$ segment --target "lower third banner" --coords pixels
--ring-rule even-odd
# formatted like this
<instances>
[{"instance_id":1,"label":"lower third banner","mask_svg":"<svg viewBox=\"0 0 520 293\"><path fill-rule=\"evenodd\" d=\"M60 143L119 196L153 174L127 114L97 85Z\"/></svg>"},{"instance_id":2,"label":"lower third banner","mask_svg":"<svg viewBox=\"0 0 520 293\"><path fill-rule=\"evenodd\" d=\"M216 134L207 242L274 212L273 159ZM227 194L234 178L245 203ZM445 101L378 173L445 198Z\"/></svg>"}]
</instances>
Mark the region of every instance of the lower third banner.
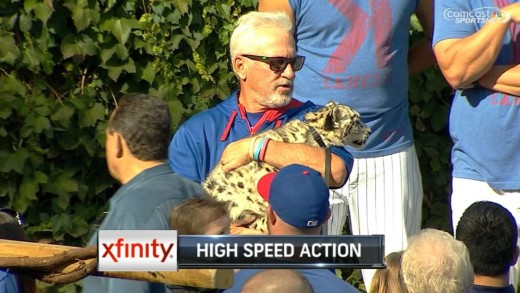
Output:
<instances>
[{"instance_id":1,"label":"lower third banner","mask_svg":"<svg viewBox=\"0 0 520 293\"><path fill-rule=\"evenodd\" d=\"M384 235L360 236L345 235L339 236L324 236L320 235L304 236L235 236L231 235L213 236L196 236L178 235L178 269L199 268L384 268Z\"/></svg>"}]
</instances>

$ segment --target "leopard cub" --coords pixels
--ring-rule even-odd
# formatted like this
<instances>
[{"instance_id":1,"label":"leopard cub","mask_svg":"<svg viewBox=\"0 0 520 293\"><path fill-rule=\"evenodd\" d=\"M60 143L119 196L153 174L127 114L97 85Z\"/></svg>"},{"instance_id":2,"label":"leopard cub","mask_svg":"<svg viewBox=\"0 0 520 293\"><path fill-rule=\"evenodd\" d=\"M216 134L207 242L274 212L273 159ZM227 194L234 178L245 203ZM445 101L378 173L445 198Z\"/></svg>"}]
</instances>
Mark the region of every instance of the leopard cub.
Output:
<instances>
[{"instance_id":1,"label":"leopard cub","mask_svg":"<svg viewBox=\"0 0 520 293\"><path fill-rule=\"evenodd\" d=\"M316 131L326 147L348 145L358 149L362 148L366 143L371 131L361 120L358 112L347 106L330 102L325 106L306 114L303 121L296 119L291 120L279 128L271 129L258 134L255 136L270 138L271 140L292 143L302 143L320 147L312 133ZM257 182L261 177L270 172L278 170L265 162L253 161L230 172L224 172L221 165L216 166L202 185L209 195L220 201L230 202L229 209L231 221L238 225L253 221L248 227L261 232L267 232L266 216L267 212L267 203L257 192Z\"/></svg>"}]
</instances>

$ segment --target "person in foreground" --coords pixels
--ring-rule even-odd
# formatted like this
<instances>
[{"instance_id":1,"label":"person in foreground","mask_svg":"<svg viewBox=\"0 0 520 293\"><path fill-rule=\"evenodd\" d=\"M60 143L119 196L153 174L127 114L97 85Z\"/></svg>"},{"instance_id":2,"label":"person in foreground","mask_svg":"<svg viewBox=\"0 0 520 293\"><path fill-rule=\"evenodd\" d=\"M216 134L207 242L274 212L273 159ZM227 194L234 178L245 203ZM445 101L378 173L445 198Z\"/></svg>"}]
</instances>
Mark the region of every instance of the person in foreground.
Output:
<instances>
[{"instance_id":1,"label":"person in foreground","mask_svg":"<svg viewBox=\"0 0 520 293\"><path fill-rule=\"evenodd\" d=\"M452 102L449 119L449 129L453 144L451 155L451 161L453 166L451 203L452 221L454 231L463 212L473 203L479 201L492 201L500 204L510 211L520 224L520 147L520 128L517 123L520 118L520 46L518 33L520 29L520 0L502 1L465 1L445 0L435 2L435 25L433 47L441 71L448 82L456 91ZM510 282L517 287L519 272L518 262L510 271Z\"/></svg>"},{"instance_id":2,"label":"person in foreground","mask_svg":"<svg viewBox=\"0 0 520 293\"><path fill-rule=\"evenodd\" d=\"M355 159L352 171L346 184L340 189L331 191L331 217L328 223L328 235L341 235L348 218L353 235L385 234L385 254L406 249L408 238L420 231L423 194L421 176L413 139L413 129L409 117L408 85L410 73L416 73L434 65L435 61L430 43L433 26L433 0L387 0L369 1L313 0L258 0L258 11L284 10L292 19L295 25L296 53L306 56L306 62L294 81L295 86L294 97L298 99L304 98L320 104L330 100L350 106L359 112L363 121L373 130L364 149L358 150L347 147ZM409 46L411 17L414 12L419 20L426 38L413 46ZM369 289L374 269L362 269L365 287Z\"/></svg>"},{"instance_id":3,"label":"person in foreground","mask_svg":"<svg viewBox=\"0 0 520 293\"><path fill-rule=\"evenodd\" d=\"M294 40L292 34L292 22L285 13L272 13L250 12L240 17L230 39L230 51L232 66L240 84L240 89L229 96L226 100L215 107L193 116L176 131L169 148L169 163L174 171L197 182L202 182L217 164L221 164L226 172L244 165L255 159L250 154L250 149L263 149L262 156L256 159L279 169L293 163L297 163L308 166L324 174L326 156L323 149L303 144L296 144L265 140L256 140L250 136L262 131L277 127L294 118L303 118L304 114L320 107L310 102L303 103L292 98L293 82L296 72L302 68L305 58L296 55ZM344 185L353 162L352 156L342 147L333 147L331 150L329 186L340 187Z\"/></svg>"},{"instance_id":4,"label":"person in foreground","mask_svg":"<svg viewBox=\"0 0 520 293\"><path fill-rule=\"evenodd\" d=\"M473 283L473 271L468 250L462 242L455 239L448 233L444 231L433 229L425 229L420 231L417 235L411 238L408 247L403 254L401 262L403 279L407 288L410 293L432 293L436 292L451 293L462 293L469 292Z\"/></svg>"},{"instance_id":5,"label":"person in foreground","mask_svg":"<svg viewBox=\"0 0 520 293\"><path fill-rule=\"evenodd\" d=\"M515 293L514 287L509 281L509 272L511 267L517 262L519 251L517 244L518 240L518 233L517 224L512 214L504 207L496 203L487 201L481 201L471 204L462 215L456 229L456 238L464 243L468 248L474 272L474 285L470 292L475 293L493 292L500 293Z\"/></svg>"},{"instance_id":6,"label":"person in foreground","mask_svg":"<svg viewBox=\"0 0 520 293\"><path fill-rule=\"evenodd\" d=\"M0 239L14 240L19 241L29 241L25 232L22 226L23 220L20 214L12 209L4 208L0 208ZM24 275L18 275L13 273L7 269L0 268L0 292L5 293L37 293L36 282L34 278Z\"/></svg>"},{"instance_id":7,"label":"person in foreground","mask_svg":"<svg viewBox=\"0 0 520 293\"><path fill-rule=\"evenodd\" d=\"M258 191L268 202L268 223L269 235L321 235L321 225L327 221L330 216L329 201L329 190L320 173L312 168L297 164L293 164L285 167L276 172L270 173L261 178L258 184ZM339 278L329 269L298 269L307 279L316 293L343 292L358 292L354 287ZM233 287L225 291L226 293L239 292L243 285L251 276L260 271L260 269L242 269L235 274Z\"/></svg>"},{"instance_id":8,"label":"person in foreground","mask_svg":"<svg viewBox=\"0 0 520 293\"><path fill-rule=\"evenodd\" d=\"M372 280L370 289L368 293L406 293L408 292L403 280L401 272L401 261L402 255L404 251L398 252L393 252L389 254L385 257L386 269L377 269Z\"/></svg>"},{"instance_id":9,"label":"person in foreground","mask_svg":"<svg viewBox=\"0 0 520 293\"><path fill-rule=\"evenodd\" d=\"M167 163L167 150L171 132L170 125L170 114L168 106L165 102L151 96L143 94L127 94L120 99L117 107L110 117L106 131L106 159L110 174L122 185L110 200L108 214L101 224L99 230L164 230L169 229L169 216L172 209L186 199L200 196L204 193L199 185L174 173ZM149 283L140 281L93 277L87 277L84 282L84 293L115 292L137 293L148 292L167 292L164 284ZM92 237L89 244L97 245L97 231Z\"/></svg>"},{"instance_id":10,"label":"person in foreground","mask_svg":"<svg viewBox=\"0 0 520 293\"><path fill-rule=\"evenodd\" d=\"M308 281L302 274L295 270L287 269L266 269L258 272L247 280L242 288L241 293L270 293L287 292L310 293L314 293L311 285Z\"/></svg>"}]
</instances>

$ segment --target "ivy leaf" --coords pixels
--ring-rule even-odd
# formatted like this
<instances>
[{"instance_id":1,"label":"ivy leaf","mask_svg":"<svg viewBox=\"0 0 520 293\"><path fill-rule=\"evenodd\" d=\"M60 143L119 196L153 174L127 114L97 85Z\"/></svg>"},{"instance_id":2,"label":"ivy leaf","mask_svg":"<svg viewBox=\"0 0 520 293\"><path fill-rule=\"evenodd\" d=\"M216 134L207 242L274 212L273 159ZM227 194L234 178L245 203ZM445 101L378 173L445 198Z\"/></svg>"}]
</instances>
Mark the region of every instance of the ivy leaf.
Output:
<instances>
[{"instance_id":1,"label":"ivy leaf","mask_svg":"<svg viewBox=\"0 0 520 293\"><path fill-rule=\"evenodd\" d=\"M74 237L80 237L84 235L88 232L89 228L89 226L87 222L79 217L75 216L72 219L72 225L68 230L67 228L67 233Z\"/></svg>"},{"instance_id":2,"label":"ivy leaf","mask_svg":"<svg viewBox=\"0 0 520 293\"><path fill-rule=\"evenodd\" d=\"M111 32L116 38L120 44L124 45L127 41L129 37L132 28L139 28L139 24L138 20L134 19L109 19L101 24L100 27L101 30Z\"/></svg>"},{"instance_id":3,"label":"ivy leaf","mask_svg":"<svg viewBox=\"0 0 520 293\"><path fill-rule=\"evenodd\" d=\"M15 73L10 73L12 74L4 75L0 75L0 93L7 93L18 94L22 96L26 95L26 87L23 83L18 80L14 74ZM4 98L5 96L6 95L1 95L0 97Z\"/></svg>"},{"instance_id":4,"label":"ivy leaf","mask_svg":"<svg viewBox=\"0 0 520 293\"><path fill-rule=\"evenodd\" d=\"M189 6L193 5L191 0L185 1L187 0L173 0L172 2L176 10L180 11L181 14L184 14L188 13L189 9Z\"/></svg>"},{"instance_id":5,"label":"ivy leaf","mask_svg":"<svg viewBox=\"0 0 520 293\"><path fill-rule=\"evenodd\" d=\"M14 171L20 174L23 174L23 169L26 161L29 156L28 150L24 148L18 148L14 153L10 154L6 152L0 152L0 171L5 172Z\"/></svg>"},{"instance_id":6,"label":"ivy leaf","mask_svg":"<svg viewBox=\"0 0 520 293\"><path fill-rule=\"evenodd\" d=\"M99 103L95 103L93 107L89 109L82 111L79 112L79 125L82 127L86 127L95 125L95 123L99 120L103 120L105 116L106 110L104 106Z\"/></svg>"},{"instance_id":7,"label":"ivy leaf","mask_svg":"<svg viewBox=\"0 0 520 293\"><path fill-rule=\"evenodd\" d=\"M85 35L80 35L78 38L74 35L70 34L63 39L61 46L61 50L64 59L66 59L76 55L83 57L87 55L91 56L95 55L97 51L97 47L93 41L89 36Z\"/></svg>"},{"instance_id":8,"label":"ivy leaf","mask_svg":"<svg viewBox=\"0 0 520 293\"><path fill-rule=\"evenodd\" d=\"M50 119L53 121L58 121L62 122L69 121L73 114L74 114L74 110L69 106L67 105L63 105L59 107L58 107L56 111L50 115Z\"/></svg>"},{"instance_id":9,"label":"ivy leaf","mask_svg":"<svg viewBox=\"0 0 520 293\"><path fill-rule=\"evenodd\" d=\"M77 3L73 1L70 1L64 4L72 13L72 19L75 25L77 32L81 32L92 24L95 24L99 22L100 15L98 10L91 9L83 6L81 3Z\"/></svg>"},{"instance_id":10,"label":"ivy leaf","mask_svg":"<svg viewBox=\"0 0 520 293\"><path fill-rule=\"evenodd\" d=\"M52 9L51 8L48 4L40 2L41 1L31 0L28 0L24 1L24 10L28 13L29 13L34 10L34 13L37 19L41 20L44 24L46 24L52 13Z\"/></svg>"},{"instance_id":11,"label":"ivy leaf","mask_svg":"<svg viewBox=\"0 0 520 293\"><path fill-rule=\"evenodd\" d=\"M24 177L20 185L19 191L21 196L28 200L33 200L37 199L36 196L37 191L38 193L39 187L38 183L33 177L29 176L24 176Z\"/></svg>"},{"instance_id":12,"label":"ivy leaf","mask_svg":"<svg viewBox=\"0 0 520 293\"><path fill-rule=\"evenodd\" d=\"M34 119L33 128L34 133L40 133L44 130L46 130L50 129L50 124L49 120L45 117L41 116L39 116Z\"/></svg>"},{"instance_id":13,"label":"ivy leaf","mask_svg":"<svg viewBox=\"0 0 520 293\"><path fill-rule=\"evenodd\" d=\"M24 13L21 13L19 19L19 27L22 32L29 33L29 31L32 25L32 21L31 18Z\"/></svg>"},{"instance_id":14,"label":"ivy leaf","mask_svg":"<svg viewBox=\"0 0 520 293\"><path fill-rule=\"evenodd\" d=\"M153 62L147 62L146 66L142 70L141 74L141 78L145 80L150 84L154 81L156 72L153 67Z\"/></svg>"},{"instance_id":15,"label":"ivy leaf","mask_svg":"<svg viewBox=\"0 0 520 293\"><path fill-rule=\"evenodd\" d=\"M115 66L109 65L102 65L102 67L108 70L108 74L110 78L114 81L117 81L122 71L125 71L129 73L135 73L136 71L136 67L134 62L133 59L129 58L127 63L123 65L113 65Z\"/></svg>"},{"instance_id":16,"label":"ivy leaf","mask_svg":"<svg viewBox=\"0 0 520 293\"><path fill-rule=\"evenodd\" d=\"M16 60L20 54L20 52L17 45L16 44L13 36L12 33L6 33L8 32L4 33L0 33L0 62L5 62L11 65L13 65Z\"/></svg>"},{"instance_id":17,"label":"ivy leaf","mask_svg":"<svg viewBox=\"0 0 520 293\"><path fill-rule=\"evenodd\" d=\"M56 178L52 184L57 188L67 192L77 192L78 190L78 185L77 181L69 177L67 174L63 173Z\"/></svg>"},{"instance_id":18,"label":"ivy leaf","mask_svg":"<svg viewBox=\"0 0 520 293\"><path fill-rule=\"evenodd\" d=\"M59 146L65 150L73 150L77 148L79 144L78 135L78 130L71 129L67 129L69 130L58 134L57 137L57 142Z\"/></svg>"},{"instance_id":19,"label":"ivy leaf","mask_svg":"<svg viewBox=\"0 0 520 293\"><path fill-rule=\"evenodd\" d=\"M123 61L127 59L129 55L128 50L125 46L121 44L117 44L116 46L115 44L115 52L119 59Z\"/></svg>"}]
</instances>

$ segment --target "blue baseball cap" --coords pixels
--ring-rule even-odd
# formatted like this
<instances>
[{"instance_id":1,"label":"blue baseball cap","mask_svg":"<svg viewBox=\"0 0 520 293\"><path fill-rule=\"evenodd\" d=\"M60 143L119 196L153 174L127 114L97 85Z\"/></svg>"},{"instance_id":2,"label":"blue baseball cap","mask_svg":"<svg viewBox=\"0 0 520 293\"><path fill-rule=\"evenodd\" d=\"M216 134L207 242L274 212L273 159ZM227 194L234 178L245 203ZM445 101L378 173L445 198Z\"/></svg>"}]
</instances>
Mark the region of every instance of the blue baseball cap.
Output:
<instances>
[{"instance_id":1,"label":"blue baseball cap","mask_svg":"<svg viewBox=\"0 0 520 293\"><path fill-rule=\"evenodd\" d=\"M258 182L257 187L259 194L270 203L271 207L283 221L297 228L310 228L320 226L326 219L329 208L329 189L320 173L313 169L299 164L293 164L285 167L276 172L269 173L263 176Z\"/></svg>"}]
</instances>

